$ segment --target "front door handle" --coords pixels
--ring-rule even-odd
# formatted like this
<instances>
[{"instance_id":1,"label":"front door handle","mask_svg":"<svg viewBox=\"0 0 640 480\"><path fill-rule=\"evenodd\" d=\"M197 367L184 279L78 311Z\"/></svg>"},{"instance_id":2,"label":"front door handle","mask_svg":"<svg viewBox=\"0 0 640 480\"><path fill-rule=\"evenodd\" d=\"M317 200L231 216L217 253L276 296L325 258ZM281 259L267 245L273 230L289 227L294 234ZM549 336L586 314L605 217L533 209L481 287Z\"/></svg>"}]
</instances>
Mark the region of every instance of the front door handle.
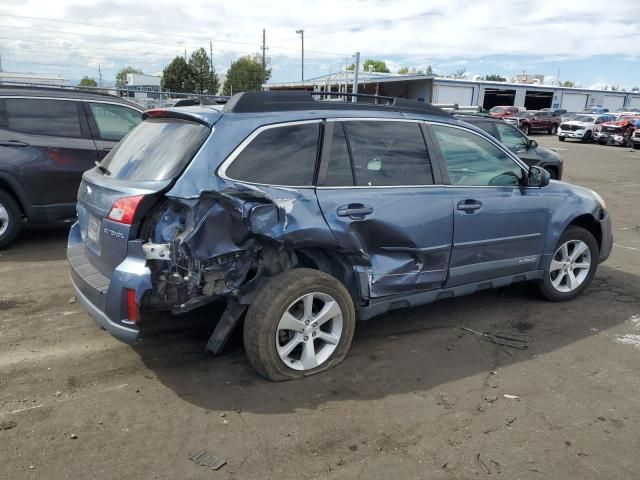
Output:
<instances>
[{"instance_id":1,"label":"front door handle","mask_svg":"<svg viewBox=\"0 0 640 480\"><path fill-rule=\"evenodd\" d=\"M476 200L471 199L467 199L462 201L457 204L457 209L469 213L473 213L478 210L482 207L482 203Z\"/></svg>"},{"instance_id":2,"label":"front door handle","mask_svg":"<svg viewBox=\"0 0 640 480\"><path fill-rule=\"evenodd\" d=\"M337 215L341 217L348 217L352 219L361 219L368 215L373 213L373 208L370 206L358 203L354 203L345 205L338 207L337 211Z\"/></svg>"},{"instance_id":3,"label":"front door handle","mask_svg":"<svg viewBox=\"0 0 640 480\"><path fill-rule=\"evenodd\" d=\"M0 146L13 147L28 147L29 145L30 144L23 142L14 140L10 140L8 141L4 141L0 142Z\"/></svg>"}]
</instances>

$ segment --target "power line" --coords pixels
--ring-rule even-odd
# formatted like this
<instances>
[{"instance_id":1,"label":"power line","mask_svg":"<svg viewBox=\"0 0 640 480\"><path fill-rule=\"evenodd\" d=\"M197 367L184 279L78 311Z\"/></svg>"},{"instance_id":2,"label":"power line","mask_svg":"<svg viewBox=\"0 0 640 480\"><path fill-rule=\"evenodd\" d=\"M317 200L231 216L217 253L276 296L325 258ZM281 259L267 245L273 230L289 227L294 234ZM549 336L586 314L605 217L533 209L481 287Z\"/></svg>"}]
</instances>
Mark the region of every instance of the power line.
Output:
<instances>
[{"instance_id":1,"label":"power line","mask_svg":"<svg viewBox=\"0 0 640 480\"><path fill-rule=\"evenodd\" d=\"M127 27L126 30L158 36L159 35L164 37L169 36L188 39L200 38L205 40L209 39L217 43L225 43L252 46L258 46L254 43L244 42L238 41L224 40L212 38L205 34L199 35L182 35L174 33L145 30ZM116 29L121 30L121 27L115 26L105 26L97 24L60 19L52 19L40 17L5 14L0 14L0 17L6 17L22 19L36 20L49 22L75 24L75 25L96 27L106 29ZM307 52L323 54L344 56L349 54L342 52L334 52L307 50ZM293 51L297 51L298 48L273 45L270 47L274 48Z\"/></svg>"}]
</instances>

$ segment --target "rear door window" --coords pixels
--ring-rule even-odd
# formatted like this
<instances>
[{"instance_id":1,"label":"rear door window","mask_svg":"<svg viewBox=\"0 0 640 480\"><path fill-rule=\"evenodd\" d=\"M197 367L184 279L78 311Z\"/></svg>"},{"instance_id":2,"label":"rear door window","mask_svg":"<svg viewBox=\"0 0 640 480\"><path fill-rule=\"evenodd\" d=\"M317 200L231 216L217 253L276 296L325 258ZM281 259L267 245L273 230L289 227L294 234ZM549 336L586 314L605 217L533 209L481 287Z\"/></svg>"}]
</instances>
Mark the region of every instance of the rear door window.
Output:
<instances>
[{"instance_id":1,"label":"rear door window","mask_svg":"<svg viewBox=\"0 0 640 480\"><path fill-rule=\"evenodd\" d=\"M89 106L97 127L99 138L103 140L119 141L136 126L142 121L142 114L134 109L122 106L103 103L89 102Z\"/></svg>"},{"instance_id":2,"label":"rear door window","mask_svg":"<svg viewBox=\"0 0 640 480\"><path fill-rule=\"evenodd\" d=\"M168 118L157 118L144 121L121 142L117 144L103 160L101 164L106 170L105 175L115 179L134 181L158 181L171 179L176 177L192 159L211 132L209 128L198 123L183 120Z\"/></svg>"},{"instance_id":3,"label":"rear door window","mask_svg":"<svg viewBox=\"0 0 640 480\"><path fill-rule=\"evenodd\" d=\"M24 133L64 137L82 137L79 113L80 102L64 100L7 98L4 101L4 123L8 129Z\"/></svg>"},{"instance_id":4,"label":"rear door window","mask_svg":"<svg viewBox=\"0 0 640 480\"><path fill-rule=\"evenodd\" d=\"M432 185L433 181L431 164L419 123L415 122L381 121L346 121L342 123L343 131L335 124L331 156L324 184L328 186L341 186L345 185L370 186Z\"/></svg>"},{"instance_id":5,"label":"rear door window","mask_svg":"<svg viewBox=\"0 0 640 480\"><path fill-rule=\"evenodd\" d=\"M272 185L301 186L313 186L318 150L320 122L308 123L278 126L265 129L254 138L252 142L243 149L227 168L226 174L229 178L254 183Z\"/></svg>"}]
</instances>

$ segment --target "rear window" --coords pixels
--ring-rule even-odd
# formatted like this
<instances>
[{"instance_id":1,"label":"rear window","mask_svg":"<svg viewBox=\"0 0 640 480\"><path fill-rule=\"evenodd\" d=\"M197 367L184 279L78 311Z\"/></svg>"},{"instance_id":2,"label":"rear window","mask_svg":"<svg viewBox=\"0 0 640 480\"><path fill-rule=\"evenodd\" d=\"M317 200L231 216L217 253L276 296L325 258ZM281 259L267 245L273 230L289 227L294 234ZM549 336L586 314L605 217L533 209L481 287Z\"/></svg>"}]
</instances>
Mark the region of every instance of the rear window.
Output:
<instances>
[{"instance_id":1,"label":"rear window","mask_svg":"<svg viewBox=\"0 0 640 480\"><path fill-rule=\"evenodd\" d=\"M108 171L107 175L115 179L135 181L157 181L175 178L190 161L209 135L210 129L203 125L193 122L168 118L147 120L141 123L122 140L104 159L101 164Z\"/></svg>"}]
</instances>

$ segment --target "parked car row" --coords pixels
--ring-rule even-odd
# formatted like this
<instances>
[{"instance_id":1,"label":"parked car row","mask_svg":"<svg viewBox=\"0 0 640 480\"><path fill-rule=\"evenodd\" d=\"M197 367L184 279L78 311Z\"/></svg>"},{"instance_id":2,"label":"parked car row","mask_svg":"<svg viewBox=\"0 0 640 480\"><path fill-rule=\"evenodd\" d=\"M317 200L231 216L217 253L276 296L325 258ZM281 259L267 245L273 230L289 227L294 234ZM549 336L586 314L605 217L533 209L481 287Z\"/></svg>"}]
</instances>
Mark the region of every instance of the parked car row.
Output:
<instances>
[{"instance_id":1,"label":"parked car row","mask_svg":"<svg viewBox=\"0 0 640 480\"><path fill-rule=\"evenodd\" d=\"M640 141L635 141L636 133L640 127L640 114L635 112L619 112L615 114L610 113L600 114L585 113L577 114L569 120L561 123L557 133L560 141L564 141L567 139L576 139L586 143L594 141L602 145L610 144L613 145L640 148Z\"/></svg>"}]
</instances>

